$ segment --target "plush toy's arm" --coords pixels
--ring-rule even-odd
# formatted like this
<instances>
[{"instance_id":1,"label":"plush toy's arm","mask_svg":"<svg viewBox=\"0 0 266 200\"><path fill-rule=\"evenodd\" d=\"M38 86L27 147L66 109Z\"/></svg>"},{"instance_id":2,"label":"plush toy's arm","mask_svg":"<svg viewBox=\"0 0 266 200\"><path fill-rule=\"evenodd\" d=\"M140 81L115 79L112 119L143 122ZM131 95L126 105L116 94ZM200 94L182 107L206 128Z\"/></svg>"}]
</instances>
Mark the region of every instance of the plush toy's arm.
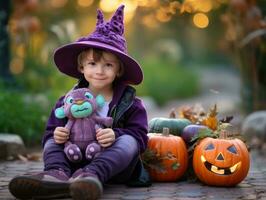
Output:
<instances>
[{"instance_id":1,"label":"plush toy's arm","mask_svg":"<svg viewBox=\"0 0 266 200\"><path fill-rule=\"evenodd\" d=\"M70 131L74 123L74 120L72 119L68 119L68 121L66 125L65 124L65 128L66 128Z\"/></svg>"},{"instance_id":2,"label":"plush toy's arm","mask_svg":"<svg viewBox=\"0 0 266 200\"><path fill-rule=\"evenodd\" d=\"M95 116L94 118L97 123L100 124L101 124L107 127L111 127L113 122L113 118L111 117L101 117Z\"/></svg>"}]
</instances>

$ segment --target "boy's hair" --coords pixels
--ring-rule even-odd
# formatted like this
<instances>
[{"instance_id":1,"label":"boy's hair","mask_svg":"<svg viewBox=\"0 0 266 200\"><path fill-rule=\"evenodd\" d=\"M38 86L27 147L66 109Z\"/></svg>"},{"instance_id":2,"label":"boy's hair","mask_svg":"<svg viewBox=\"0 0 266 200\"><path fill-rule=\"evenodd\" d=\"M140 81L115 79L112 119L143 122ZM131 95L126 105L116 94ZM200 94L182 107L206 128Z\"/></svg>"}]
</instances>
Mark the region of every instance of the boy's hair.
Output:
<instances>
[{"instance_id":1,"label":"boy's hair","mask_svg":"<svg viewBox=\"0 0 266 200\"><path fill-rule=\"evenodd\" d=\"M94 48L88 48L90 49L86 49L86 50L81 52L78 56L77 60L78 64L78 70L83 67L82 61L85 57L88 52L88 51L92 50L92 56L94 61L98 62L103 56L103 52L105 52L105 51L100 49ZM123 63L119 60L121 59L118 59L119 63L119 70L118 77L121 77L122 76L124 72L124 68Z\"/></svg>"}]
</instances>

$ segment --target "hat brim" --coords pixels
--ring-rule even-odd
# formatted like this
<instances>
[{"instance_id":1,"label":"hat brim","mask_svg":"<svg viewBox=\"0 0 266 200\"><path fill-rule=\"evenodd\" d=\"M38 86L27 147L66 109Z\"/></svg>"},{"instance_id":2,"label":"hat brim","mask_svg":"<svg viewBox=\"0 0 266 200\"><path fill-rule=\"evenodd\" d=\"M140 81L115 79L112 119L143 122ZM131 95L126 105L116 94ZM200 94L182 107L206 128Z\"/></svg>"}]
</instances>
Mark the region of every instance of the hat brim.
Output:
<instances>
[{"instance_id":1,"label":"hat brim","mask_svg":"<svg viewBox=\"0 0 266 200\"><path fill-rule=\"evenodd\" d=\"M81 42L76 42L68 44L59 48L55 50L54 55L54 61L56 65L61 72L78 79L82 77L82 74L78 70L77 56L84 50L91 48L96 48L111 52L115 54L121 60L124 65L124 72L120 79L130 84L137 85L141 83L143 79L143 75L142 70L139 64L132 58L123 52L116 48L107 44L99 42L93 41L79 41Z\"/></svg>"}]
</instances>

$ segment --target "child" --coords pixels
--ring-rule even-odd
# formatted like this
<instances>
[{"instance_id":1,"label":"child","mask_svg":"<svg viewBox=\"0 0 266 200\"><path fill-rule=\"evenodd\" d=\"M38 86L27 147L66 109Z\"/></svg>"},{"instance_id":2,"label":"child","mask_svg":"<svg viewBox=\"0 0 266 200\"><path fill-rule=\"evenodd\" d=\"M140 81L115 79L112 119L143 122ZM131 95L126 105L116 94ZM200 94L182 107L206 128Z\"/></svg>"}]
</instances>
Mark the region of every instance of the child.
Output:
<instances>
[{"instance_id":1,"label":"child","mask_svg":"<svg viewBox=\"0 0 266 200\"><path fill-rule=\"evenodd\" d=\"M98 142L104 149L98 156L89 161L85 159L78 163L70 163L63 152L64 144L69 136L69 130L64 127L68 119L59 119L55 117L54 109L62 106L64 97L61 97L52 111L48 121L45 134L43 138L43 149L44 171L38 174L19 176L12 179L9 185L10 192L16 197L21 199L36 198L56 198L70 196L74 199L98 199L102 193L102 185L107 182L126 183L133 182L139 185L149 185L149 180L139 158L139 154L143 152L147 145L147 115L141 100L135 97L135 89L128 84L141 84L143 77L142 70L136 61L127 54L126 46L126 42L123 36L124 29L123 22L123 12L124 6L122 5L117 10L109 22L104 21L102 12L98 11L96 28L94 32L88 36L79 39L75 42L64 46L56 50L54 56L55 63L60 71L79 80L74 89L86 87L90 89L95 96L99 94L103 95L107 102L99 113L100 116L111 116L113 119L112 127L97 128L96 135Z\"/></svg>"}]
</instances>

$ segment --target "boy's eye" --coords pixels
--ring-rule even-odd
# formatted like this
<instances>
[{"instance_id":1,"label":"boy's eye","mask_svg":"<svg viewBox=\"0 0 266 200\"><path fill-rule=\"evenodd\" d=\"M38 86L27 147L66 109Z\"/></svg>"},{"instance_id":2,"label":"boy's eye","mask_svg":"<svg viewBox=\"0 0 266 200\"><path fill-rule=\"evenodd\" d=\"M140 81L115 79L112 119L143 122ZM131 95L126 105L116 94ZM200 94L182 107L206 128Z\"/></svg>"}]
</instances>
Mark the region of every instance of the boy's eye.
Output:
<instances>
[{"instance_id":1,"label":"boy's eye","mask_svg":"<svg viewBox=\"0 0 266 200\"><path fill-rule=\"evenodd\" d=\"M86 65L93 66L97 63L94 62L87 62Z\"/></svg>"},{"instance_id":2,"label":"boy's eye","mask_svg":"<svg viewBox=\"0 0 266 200\"><path fill-rule=\"evenodd\" d=\"M87 99L92 99L93 97L93 95L88 92L86 92L85 95L85 97L89 98Z\"/></svg>"},{"instance_id":3,"label":"boy's eye","mask_svg":"<svg viewBox=\"0 0 266 200\"><path fill-rule=\"evenodd\" d=\"M73 98L72 97L68 97L66 100L66 103L71 104L73 103Z\"/></svg>"},{"instance_id":4,"label":"boy's eye","mask_svg":"<svg viewBox=\"0 0 266 200\"><path fill-rule=\"evenodd\" d=\"M110 63L106 63L107 68L108 67L112 67L113 65Z\"/></svg>"}]
</instances>

